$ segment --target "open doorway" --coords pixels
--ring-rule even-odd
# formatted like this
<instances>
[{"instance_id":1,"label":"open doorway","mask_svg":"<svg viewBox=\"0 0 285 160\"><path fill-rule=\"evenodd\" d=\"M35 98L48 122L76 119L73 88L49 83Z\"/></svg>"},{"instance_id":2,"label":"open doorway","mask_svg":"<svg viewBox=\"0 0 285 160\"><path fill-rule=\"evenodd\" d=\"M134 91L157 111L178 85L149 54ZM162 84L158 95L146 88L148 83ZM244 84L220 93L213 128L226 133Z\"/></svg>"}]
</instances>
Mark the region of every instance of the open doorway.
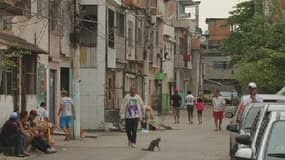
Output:
<instances>
[{"instance_id":1,"label":"open doorway","mask_svg":"<svg viewBox=\"0 0 285 160\"><path fill-rule=\"evenodd\" d=\"M70 89L70 69L68 68L63 68L62 66L60 74L61 78L60 83L60 89L63 90L63 89L67 91L68 91L69 94L70 92L69 93Z\"/></svg>"}]
</instances>

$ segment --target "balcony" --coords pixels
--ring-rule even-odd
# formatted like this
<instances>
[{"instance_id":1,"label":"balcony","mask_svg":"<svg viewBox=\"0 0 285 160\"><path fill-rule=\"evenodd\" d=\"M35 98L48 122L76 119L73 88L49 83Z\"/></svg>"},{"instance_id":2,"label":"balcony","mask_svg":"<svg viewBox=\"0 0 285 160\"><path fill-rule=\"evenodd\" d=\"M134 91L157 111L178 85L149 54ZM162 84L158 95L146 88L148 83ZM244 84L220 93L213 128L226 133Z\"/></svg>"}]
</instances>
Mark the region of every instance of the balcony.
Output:
<instances>
[{"instance_id":1,"label":"balcony","mask_svg":"<svg viewBox=\"0 0 285 160\"><path fill-rule=\"evenodd\" d=\"M10 16L23 15L23 9L17 5L18 3L18 1L16 0L0 0L0 15L3 16Z\"/></svg>"}]
</instances>

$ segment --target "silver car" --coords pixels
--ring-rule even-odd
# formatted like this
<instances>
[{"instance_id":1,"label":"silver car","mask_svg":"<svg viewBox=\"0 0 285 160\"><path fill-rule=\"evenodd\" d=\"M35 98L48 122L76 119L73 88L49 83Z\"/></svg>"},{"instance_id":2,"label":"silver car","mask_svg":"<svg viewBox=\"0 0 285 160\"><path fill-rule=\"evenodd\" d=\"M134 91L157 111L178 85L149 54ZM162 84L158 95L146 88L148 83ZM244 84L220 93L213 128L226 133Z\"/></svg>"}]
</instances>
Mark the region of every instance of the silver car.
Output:
<instances>
[{"instance_id":1,"label":"silver car","mask_svg":"<svg viewBox=\"0 0 285 160\"><path fill-rule=\"evenodd\" d=\"M250 136L240 135L242 136L237 137L237 141L242 144L246 145L250 144L250 147L244 148L240 148L235 154L236 159L239 160L284 160L285 158L285 104L272 104L266 106L264 110L261 114L262 119L259 124L258 124L254 135Z\"/></svg>"},{"instance_id":2,"label":"silver car","mask_svg":"<svg viewBox=\"0 0 285 160\"><path fill-rule=\"evenodd\" d=\"M266 106L268 104L281 103L285 103L285 96L275 95L260 95L263 97L264 101L263 103L253 103L249 104L243 108L244 107L240 104L230 124L228 125L227 126L227 130L231 131L230 136L230 143L229 154L232 160L233 159L234 159L235 152L240 148L246 147L245 145L237 143L236 141L236 137L240 135L250 135L251 131L251 128L255 118L260 110Z\"/></svg>"}]
</instances>

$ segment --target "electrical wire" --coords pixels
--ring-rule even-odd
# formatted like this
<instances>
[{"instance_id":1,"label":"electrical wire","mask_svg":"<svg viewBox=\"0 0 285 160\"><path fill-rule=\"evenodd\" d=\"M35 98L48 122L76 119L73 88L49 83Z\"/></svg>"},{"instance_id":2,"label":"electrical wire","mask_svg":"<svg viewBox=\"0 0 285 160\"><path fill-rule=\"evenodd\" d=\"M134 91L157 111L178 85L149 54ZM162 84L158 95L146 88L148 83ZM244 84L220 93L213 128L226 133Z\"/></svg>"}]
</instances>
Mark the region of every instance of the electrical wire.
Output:
<instances>
[{"instance_id":1,"label":"electrical wire","mask_svg":"<svg viewBox=\"0 0 285 160\"><path fill-rule=\"evenodd\" d=\"M35 39L37 40L36 44L39 45L44 36L43 36L48 26L48 22L47 22L44 24L43 25L40 31L39 36Z\"/></svg>"}]
</instances>

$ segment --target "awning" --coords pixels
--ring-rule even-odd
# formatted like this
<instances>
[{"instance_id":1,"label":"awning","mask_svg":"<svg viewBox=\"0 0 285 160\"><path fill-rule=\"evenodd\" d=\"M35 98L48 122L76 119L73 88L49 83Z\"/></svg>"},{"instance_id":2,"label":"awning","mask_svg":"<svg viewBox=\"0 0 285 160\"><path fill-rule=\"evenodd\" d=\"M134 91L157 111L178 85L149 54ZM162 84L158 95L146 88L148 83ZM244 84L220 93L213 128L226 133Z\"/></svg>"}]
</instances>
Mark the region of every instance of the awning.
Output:
<instances>
[{"instance_id":1,"label":"awning","mask_svg":"<svg viewBox=\"0 0 285 160\"><path fill-rule=\"evenodd\" d=\"M47 52L41 49L35 45L31 43L30 43L24 39L23 39L12 34L6 32L0 31L0 45L5 46L7 46L7 48L12 47L16 47L16 48L28 50L34 52L34 53L47 54Z\"/></svg>"}]
</instances>

